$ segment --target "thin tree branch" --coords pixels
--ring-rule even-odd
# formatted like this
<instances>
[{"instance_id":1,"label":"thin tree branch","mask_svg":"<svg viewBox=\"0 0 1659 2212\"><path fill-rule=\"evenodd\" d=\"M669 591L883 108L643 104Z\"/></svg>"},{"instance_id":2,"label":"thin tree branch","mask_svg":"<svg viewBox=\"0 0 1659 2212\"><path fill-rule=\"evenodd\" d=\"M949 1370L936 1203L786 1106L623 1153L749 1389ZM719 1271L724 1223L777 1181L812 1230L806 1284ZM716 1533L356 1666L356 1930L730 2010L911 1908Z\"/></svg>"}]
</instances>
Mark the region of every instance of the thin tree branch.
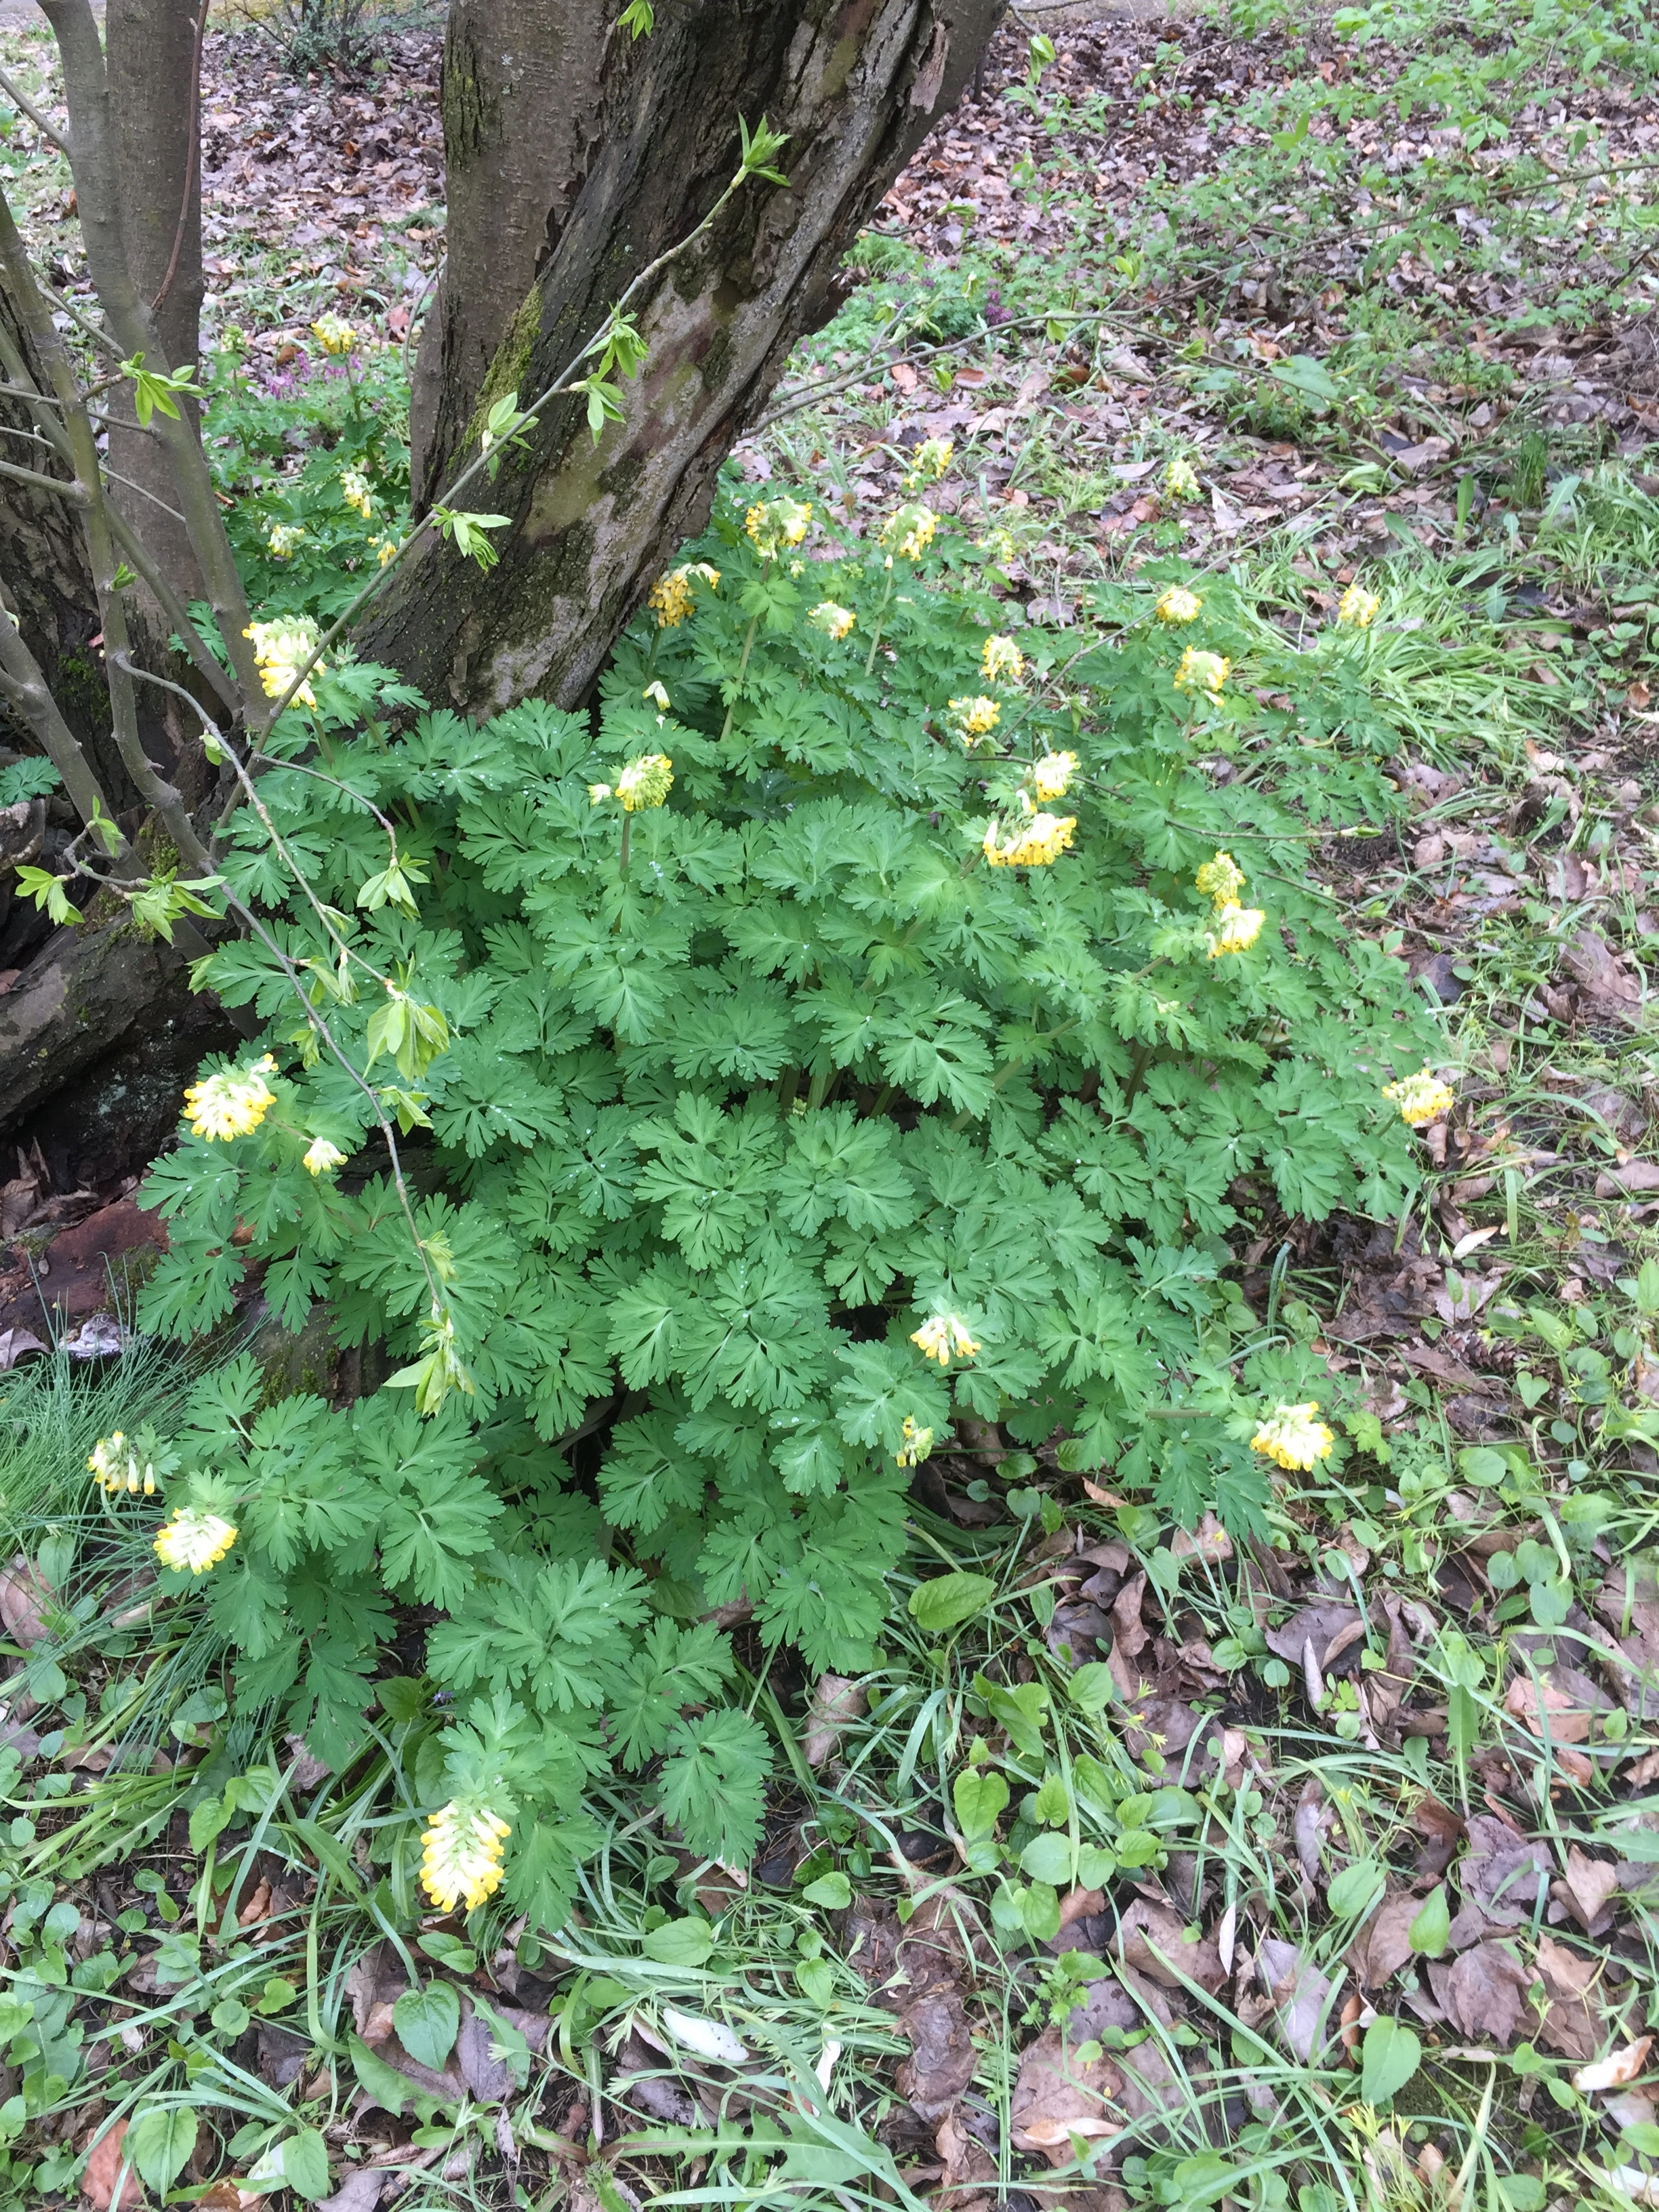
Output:
<instances>
[{"instance_id":1,"label":"thin tree branch","mask_svg":"<svg viewBox=\"0 0 1659 2212\"><path fill-rule=\"evenodd\" d=\"M85 493L77 483L55 477L0 460L0 476L50 491L83 510L88 503Z\"/></svg>"},{"instance_id":2,"label":"thin tree branch","mask_svg":"<svg viewBox=\"0 0 1659 2212\"><path fill-rule=\"evenodd\" d=\"M0 70L0 88L42 136L67 156L70 154L68 140L33 104L4 70Z\"/></svg>"},{"instance_id":3,"label":"thin tree branch","mask_svg":"<svg viewBox=\"0 0 1659 2212\"><path fill-rule=\"evenodd\" d=\"M79 744L64 722L38 663L10 620L0 613L0 669L7 679L6 696L27 724L62 780L67 794L83 823L89 825L96 819L113 822L106 798ZM120 839L117 858L129 852L125 838Z\"/></svg>"}]
</instances>

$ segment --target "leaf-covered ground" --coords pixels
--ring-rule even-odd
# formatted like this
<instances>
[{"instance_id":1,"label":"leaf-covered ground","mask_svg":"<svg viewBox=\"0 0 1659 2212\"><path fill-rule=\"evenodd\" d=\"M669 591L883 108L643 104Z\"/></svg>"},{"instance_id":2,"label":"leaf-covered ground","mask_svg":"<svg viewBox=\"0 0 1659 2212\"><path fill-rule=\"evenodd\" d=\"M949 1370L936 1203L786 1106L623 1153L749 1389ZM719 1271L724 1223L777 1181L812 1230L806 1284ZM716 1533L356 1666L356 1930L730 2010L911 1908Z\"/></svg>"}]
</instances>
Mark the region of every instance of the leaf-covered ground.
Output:
<instances>
[{"instance_id":1,"label":"leaf-covered ground","mask_svg":"<svg viewBox=\"0 0 1659 2212\"><path fill-rule=\"evenodd\" d=\"M1382 600L1363 645L1370 713L1390 747L1391 811L1310 839L1308 872L1442 1007L1457 1107L1425 1133L1421 1196L1398 1222L1286 1223L1265 1190L1237 1188L1238 1276L1264 1334L1312 1345L1365 1395L1338 1471L1286 1485L1269 1545L1162 1527L1142 1504L985 1432L928 1464L916 1493L917 1581L972 1572L989 1586L965 1623L904 1621L868 1680L756 1679L793 1774L749 1879L690 1863L623 1803L576 1923L538 1956L477 1957L438 1921L411 1948L376 1912L374 1836L400 1725L388 1692L385 1765L335 1778L224 1708L183 1620L150 1624L129 1562L100 1558L55 1583L79 1458L110 1411L25 1412L39 1487L11 1487L18 1558L0 1587L13 1659L7 1985L15 2193L109 2204L125 2119L141 2113L143 2178L234 2212L284 2185L359 2212L394 2202L727 2203L1291 2206L1556 2208L1640 2199L1659 2155L1652 1886L1659 1880L1659 1097L1650 976L1659 951L1651 586L1659 538L1659 345L1652 337L1659 48L1641 10L1540 5L1046 22L1050 64L1012 27L858 249L863 289L804 355L740 465L867 514L890 507L922 437L955 441L936 499L994 542L1009 626L1082 627L1092 587L1154 557L1227 573L1279 645L1318 629L1354 580ZM402 343L441 243L433 43L406 39L362 83L292 85L250 43L210 39L207 113L213 328L244 327L264 377L298 375L304 325L327 303ZM79 281L63 178L23 129L8 151L40 246ZM1263 760L1320 762L1290 693L1263 691ZM111 1767L138 1653L147 1759ZM40 1182L5 1232L51 1248ZM1170 496L1169 460L1192 464L1202 496Z\"/></svg>"}]
</instances>

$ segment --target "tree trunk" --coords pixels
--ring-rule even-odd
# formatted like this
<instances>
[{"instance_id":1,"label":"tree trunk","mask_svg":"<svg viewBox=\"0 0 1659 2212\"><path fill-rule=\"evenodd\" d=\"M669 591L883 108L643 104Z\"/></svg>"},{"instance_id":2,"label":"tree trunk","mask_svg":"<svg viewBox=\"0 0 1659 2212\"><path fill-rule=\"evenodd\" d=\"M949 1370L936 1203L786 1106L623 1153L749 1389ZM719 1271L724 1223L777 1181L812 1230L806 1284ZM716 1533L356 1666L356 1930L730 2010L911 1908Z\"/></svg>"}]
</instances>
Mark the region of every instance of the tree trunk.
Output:
<instances>
[{"instance_id":1,"label":"tree trunk","mask_svg":"<svg viewBox=\"0 0 1659 2212\"><path fill-rule=\"evenodd\" d=\"M672 549L707 520L719 465L779 380L797 338L823 319L838 261L902 165L958 95L1002 9L1000 0L674 0L641 40L613 27L614 0L514 0L514 14L543 66L562 52L597 56L598 94L591 107L545 122L536 97L496 100L486 129L468 85L504 82L505 63L466 77L463 57L492 50L475 26L495 12L485 0L459 0L444 97L451 231L443 311L428 327L436 391L422 415L429 444L420 476L428 489L442 485L474 451L483 408L510 390L526 400L546 387L597 330L635 272L688 234L712 206L738 167L739 117L790 134L780 161L789 188L750 183L705 235L629 305L649 349L643 375L623 389L624 414L593 447L580 398L546 409L527 454L508 457L495 483L471 486L459 504L509 514L498 567L487 574L440 542L411 561L365 626L365 653L398 666L437 701L483 714L532 695L573 704L586 692L621 628ZM487 271L489 255L460 243L499 237L510 224L521 254L540 223L544 234L540 271L518 301ZM521 135L547 130L540 158L519 150Z\"/></svg>"},{"instance_id":2,"label":"tree trunk","mask_svg":"<svg viewBox=\"0 0 1659 2212\"><path fill-rule=\"evenodd\" d=\"M117 807L132 795L112 741L103 672L91 642L100 629L97 601L77 509L44 490L9 479L0 495L0 601L16 616L23 639L39 664L68 724L87 753L94 773ZM27 403L0 396L0 447L41 472L69 483L71 472L45 446L32 441L40 434ZM32 343L3 288L0 288L0 353L18 362L40 390L46 381ZM0 742L13 750L36 750L34 742L0 703Z\"/></svg>"},{"instance_id":3,"label":"tree trunk","mask_svg":"<svg viewBox=\"0 0 1659 2212\"><path fill-rule=\"evenodd\" d=\"M106 0L106 47L110 80L120 94L112 104L114 173L121 199L123 238L135 283L151 314L167 367L177 369L197 362L204 286L197 125L198 18L207 0ZM115 502L185 599L204 597L204 586L179 506L173 473L158 437L138 428L131 415L131 387L122 384L111 396L111 411L131 425L111 430L110 452ZM140 641L148 659L170 629L148 592L133 594L148 636Z\"/></svg>"},{"instance_id":4,"label":"tree trunk","mask_svg":"<svg viewBox=\"0 0 1659 2212\"><path fill-rule=\"evenodd\" d=\"M410 442L416 502L422 504L428 465L459 448L492 358L525 300L576 186L589 150L586 136L598 104L607 8L588 8L579 23L576 9L539 0L452 0L442 76L447 198L447 261L418 352L411 406Z\"/></svg>"}]
</instances>

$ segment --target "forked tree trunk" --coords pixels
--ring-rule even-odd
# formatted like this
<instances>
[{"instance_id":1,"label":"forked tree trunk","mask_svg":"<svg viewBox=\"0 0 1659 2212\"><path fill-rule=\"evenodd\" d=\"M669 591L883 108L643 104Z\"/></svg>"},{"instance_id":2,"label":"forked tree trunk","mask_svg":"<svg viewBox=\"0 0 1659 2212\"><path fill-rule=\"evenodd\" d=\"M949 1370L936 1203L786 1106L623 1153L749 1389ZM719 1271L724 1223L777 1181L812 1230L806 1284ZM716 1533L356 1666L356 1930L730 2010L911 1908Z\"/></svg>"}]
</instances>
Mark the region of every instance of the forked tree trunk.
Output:
<instances>
[{"instance_id":1,"label":"forked tree trunk","mask_svg":"<svg viewBox=\"0 0 1659 2212\"><path fill-rule=\"evenodd\" d=\"M441 543L412 561L365 626L362 650L398 666L437 701L484 713L532 695L574 703L592 684L617 633L672 548L706 520L720 465L777 382L796 340L825 318L837 263L904 161L957 98L1000 15L1005 0L666 0L651 34L636 41L614 27L615 0L455 0L444 87L451 229L442 307L425 333L422 485L437 495L472 453L488 403L513 390L525 401L553 381L641 266L689 233L714 203L738 163L738 118L787 131L787 189L750 184L705 236L630 305L649 349L644 374L623 391L624 416L592 447L581 401L556 402L494 485L480 480L459 504L509 514L498 567L486 574ZM523 268L534 239L541 258L517 294L489 265L504 237ZM510 48L488 27L511 15L518 43ZM549 95L560 56L576 58Z\"/></svg>"}]
</instances>

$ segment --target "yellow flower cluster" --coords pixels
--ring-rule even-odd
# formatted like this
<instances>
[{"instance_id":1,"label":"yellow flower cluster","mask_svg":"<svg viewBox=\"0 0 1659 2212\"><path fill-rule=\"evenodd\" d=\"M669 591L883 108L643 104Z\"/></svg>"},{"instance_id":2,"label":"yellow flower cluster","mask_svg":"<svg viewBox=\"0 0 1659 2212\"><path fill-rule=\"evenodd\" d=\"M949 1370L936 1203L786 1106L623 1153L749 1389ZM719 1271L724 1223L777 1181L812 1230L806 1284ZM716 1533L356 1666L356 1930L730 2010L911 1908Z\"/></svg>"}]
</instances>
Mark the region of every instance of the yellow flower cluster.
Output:
<instances>
[{"instance_id":1,"label":"yellow flower cluster","mask_svg":"<svg viewBox=\"0 0 1659 2212\"><path fill-rule=\"evenodd\" d=\"M1034 763L1030 772L1032 783L1038 800L1047 803L1063 797L1079 766L1078 757L1069 750L1044 755Z\"/></svg>"},{"instance_id":2,"label":"yellow flower cluster","mask_svg":"<svg viewBox=\"0 0 1659 2212\"><path fill-rule=\"evenodd\" d=\"M1231 666L1231 660L1211 652L1188 647L1184 652L1174 678L1176 688L1187 690L1202 690L1217 696L1222 691Z\"/></svg>"},{"instance_id":3,"label":"yellow flower cluster","mask_svg":"<svg viewBox=\"0 0 1659 2212\"><path fill-rule=\"evenodd\" d=\"M914 1468L930 1455L934 1441L934 1432L930 1426L918 1426L913 1417L907 1415L902 1423L901 1446L896 1455L896 1464L900 1468Z\"/></svg>"},{"instance_id":4,"label":"yellow flower cluster","mask_svg":"<svg viewBox=\"0 0 1659 2212\"><path fill-rule=\"evenodd\" d=\"M1170 586L1162 593L1156 603L1155 612L1159 623L1172 626L1183 626L1195 621L1202 610L1203 600L1189 589L1178 586Z\"/></svg>"},{"instance_id":5,"label":"yellow flower cluster","mask_svg":"<svg viewBox=\"0 0 1659 2212\"><path fill-rule=\"evenodd\" d=\"M1454 1091L1425 1067L1383 1087L1382 1097L1396 1103L1403 1119L1414 1128L1425 1126L1449 1112L1455 1102Z\"/></svg>"},{"instance_id":6,"label":"yellow flower cluster","mask_svg":"<svg viewBox=\"0 0 1659 2212\"><path fill-rule=\"evenodd\" d=\"M331 313L325 313L311 325L312 333L329 356L341 356L349 353L356 341L355 327Z\"/></svg>"},{"instance_id":7,"label":"yellow flower cluster","mask_svg":"<svg viewBox=\"0 0 1659 2212\"><path fill-rule=\"evenodd\" d=\"M952 1356L965 1359L973 1358L981 1348L957 1315L934 1315L913 1333L909 1340L919 1347L927 1359L936 1360L942 1368L948 1368Z\"/></svg>"},{"instance_id":8,"label":"yellow flower cluster","mask_svg":"<svg viewBox=\"0 0 1659 2212\"><path fill-rule=\"evenodd\" d=\"M902 558L919 559L931 544L938 528L938 514L923 504L915 501L902 507L884 523L880 532L880 542Z\"/></svg>"},{"instance_id":9,"label":"yellow flower cluster","mask_svg":"<svg viewBox=\"0 0 1659 2212\"><path fill-rule=\"evenodd\" d=\"M1251 1449L1267 1457L1286 1471L1308 1471L1330 1454L1335 1437L1329 1427L1314 1419L1319 1409L1317 1401L1292 1406L1279 1404L1272 1416L1264 1420L1251 1440Z\"/></svg>"},{"instance_id":10,"label":"yellow flower cluster","mask_svg":"<svg viewBox=\"0 0 1659 2212\"><path fill-rule=\"evenodd\" d=\"M266 540L268 549L276 559L289 560L307 534L303 526L276 523L272 526Z\"/></svg>"},{"instance_id":11,"label":"yellow flower cluster","mask_svg":"<svg viewBox=\"0 0 1659 2212\"><path fill-rule=\"evenodd\" d=\"M1243 908L1238 898L1247 878L1229 854L1218 850L1211 860L1200 866L1195 876L1195 888L1212 900L1212 928L1207 933L1210 959L1246 951L1256 939L1266 917L1261 910Z\"/></svg>"},{"instance_id":12,"label":"yellow flower cluster","mask_svg":"<svg viewBox=\"0 0 1659 2212\"><path fill-rule=\"evenodd\" d=\"M422 1882L429 1900L441 1911L449 1912L464 1901L468 1912L483 1905L501 1883L503 1841L512 1832L509 1824L487 1808L470 1810L453 1800L429 1818L423 1839Z\"/></svg>"},{"instance_id":13,"label":"yellow flower cluster","mask_svg":"<svg viewBox=\"0 0 1659 2212\"><path fill-rule=\"evenodd\" d=\"M107 1493L124 1492L154 1496L158 1485L153 1464L146 1462L142 1464L119 1430L96 1443L87 1463L98 1486Z\"/></svg>"},{"instance_id":14,"label":"yellow flower cluster","mask_svg":"<svg viewBox=\"0 0 1659 2212\"><path fill-rule=\"evenodd\" d=\"M1217 907L1213 917L1215 926L1208 933L1208 958L1213 959L1248 950L1255 941L1266 918L1263 910L1245 908L1235 902Z\"/></svg>"},{"instance_id":15,"label":"yellow flower cluster","mask_svg":"<svg viewBox=\"0 0 1659 2212\"><path fill-rule=\"evenodd\" d=\"M625 811L648 811L663 806L673 781L671 757L664 754L653 752L627 763L618 778L615 792Z\"/></svg>"},{"instance_id":16,"label":"yellow flower cluster","mask_svg":"<svg viewBox=\"0 0 1659 2212\"><path fill-rule=\"evenodd\" d=\"M368 479L363 472L354 468L347 468L341 472L340 482L342 495L346 505L358 513L365 521L372 520L374 512L374 494Z\"/></svg>"},{"instance_id":17,"label":"yellow flower cluster","mask_svg":"<svg viewBox=\"0 0 1659 2212\"><path fill-rule=\"evenodd\" d=\"M198 1576L217 1564L229 1551L237 1539L238 1528L220 1516L203 1510L179 1507L155 1538L153 1548L167 1567Z\"/></svg>"},{"instance_id":18,"label":"yellow flower cluster","mask_svg":"<svg viewBox=\"0 0 1659 2212\"><path fill-rule=\"evenodd\" d=\"M954 450L953 441L948 438L929 437L922 441L915 451L910 469L904 478L905 488L913 489L929 481L936 481L943 477L949 466Z\"/></svg>"},{"instance_id":19,"label":"yellow flower cluster","mask_svg":"<svg viewBox=\"0 0 1659 2212\"><path fill-rule=\"evenodd\" d=\"M1211 860L1201 865L1196 873L1195 888L1218 907L1236 903L1247 879L1228 853L1218 849Z\"/></svg>"},{"instance_id":20,"label":"yellow flower cluster","mask_svg":"<svg viewBox=\"0 0 1659 2212\"><path fill-rule=\"evenodd\" d=\"M994 866L1035 866L1050 865L1071 845L1076 817L1059 817L1047 811L1038 811L1013 827L1005 839L1000 822L994 817L987 827L982 848L988 862Z\"/></svg>"},{"instance_id":21,"label":"yellow flower cluster","mask_svg":"<svg viewBox=\"0 0 1659 2212\"><path fill-rule=\"evenodd\" d=\"M319 1176L342 1165L347 1156L329 1139L319 1135L313 1139L302 1158L302 1164L312 1176Z\"/></svg>"},{"instance_id":22,"label":"yellow flower cluster","mask_svg":"<svg viewBox=\"0 0 1659 2212\"><path fill-rule=\"evenodd\" d=\"M228 1139L253 1132L276 1100L263 1078L276 1067L275 1059L267 1053L245 1071L220 1070L186 1087L184 1095L185 1117L194 1133L206 1140Z\"/></svg>"},{"instance_id":23,"label":"yellow flower cluster","mask_svg":"<svg viewBox=\"0 0 1659 2212\"><path fill-rule=\"evenodd\" d=\"M320 635L316 622L310 617L285 617L269 622L252 623L243 633L253 641L258 672L267 696L281 699L287 694L299 672L316 651ZM313 708L318 703L308 676L295 695L295 702Z\"/></svg>"},{"instance_id":24,"label":"yellow flower cluster","mask_svg":"<svg viewBox=\"0 0 1659 2212\"><path fill-rule=\"evenodd\" d=\"M971 745L976 739L989 735L1000 720L1001 706L994 700L983 695L954 697L949 702L949 712L953 720L957 735L964 745Z\"/></svg>"},{"instance_id":25,"label":"yellow flower cluster","mask_svg":"<svg viewBox=\"0 0 1659 2212\"><path fill-rule=\"evenodd\" d=\"M1164 474L1163 483L1164 496L1173 500L1188 501L1198 499L1202 495L1196 474L1188 460L1179 457L1170 459Z\"/></svg>"},{"instance_id":26,"label":"yellow flower cluster","mask_svg":"<svg viewBox=\"0 0 1659 2212\"><path fill-rule=\"evenodd\" d=\"M805 618L809 624L836 641L844 639L855 625L855 617L853 611L827 599L810 610Z\"/></svg>"},{"instance_id":27,"label":"yellow flower cluster","mask_svg":"<svg viewBox=\"0 0 1659 2212\"><path fill-rule=\"evenodd\" d=\"M1355 583L1346 590L1338 603L1336 621L1344 627L1363 629L1370 627L1379 610L1380 598Z\"/></svg>"},{"instance_id":28,"label":"yellow flower cluster","mask_svg":"<svg viewBox=\"0 0 1659 2212\"><path fill-rule=\"evenodd\" d=\"M677 627L692 613L695 599L691 586L693 576L699 576L713 589L718 589L720 572L708 562L685 563L665 574L653 586L647 599L647 606L657 615L659 629Z\"/></svg>"},{"instance_id":29,"label":"yellow flower cluster","mask_svg":"<svg viewBox=\"0 0 1659 2212\"><path fill-rule=\"evenodd\" d=\"M986 681L1018 683L1024 678L1025 665L1022 653L1012 637L1002 635L994 635L985 639L981 652L981 671Z\"/></svg>"},{"instance_id":30,"label":"yellow flower cluster","mask_svg":"<svg viewBox=\"0 0 1659 2212\"><path fill-rule=\"evenodd\" d=\"M372 550L375 551L380 567L384 568L394 558L398 550L397 541L390 537L377 537L370 539L369 544Z\"/></svg>"},{"instance_id":31,"label":"yellow flower cluster","mask_svg":"<svg viewBox=\"0 0 1659 2212\"><path fill-rule=\"evenodd\" d=\"M782 548L797 546L805 538L813 512L812 506L785 495L769 502L757 502L745 513L745 531L763 559L773 559Z\"/></svg>"}]
</instances>

